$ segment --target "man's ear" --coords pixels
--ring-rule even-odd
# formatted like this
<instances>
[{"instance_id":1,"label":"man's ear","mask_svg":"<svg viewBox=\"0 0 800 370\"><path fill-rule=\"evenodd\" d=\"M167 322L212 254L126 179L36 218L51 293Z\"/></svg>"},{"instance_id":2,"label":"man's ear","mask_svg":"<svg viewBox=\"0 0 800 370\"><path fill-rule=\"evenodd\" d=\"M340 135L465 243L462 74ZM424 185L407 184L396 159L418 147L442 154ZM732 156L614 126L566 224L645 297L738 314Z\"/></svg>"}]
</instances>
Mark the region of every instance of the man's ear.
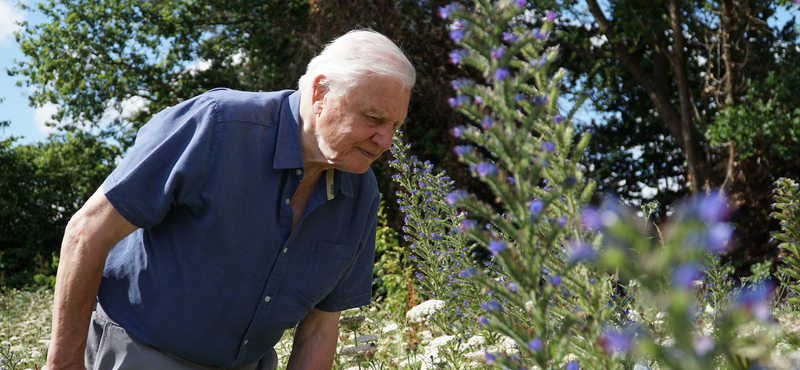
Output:
<instances>
[{"instance_id":1,"label":"man's ear","mask_svg":"<svg viewBox=\"0 0 800 370\"><path fill-rule=\"evenodd\" d=\"M314 114L318 114L322 111L324 98L328 91L328 89L325 83L326 79L327 79L325 75L318 75L314 80L312 91L312 106Z\"/></svg>"}]
</instances>

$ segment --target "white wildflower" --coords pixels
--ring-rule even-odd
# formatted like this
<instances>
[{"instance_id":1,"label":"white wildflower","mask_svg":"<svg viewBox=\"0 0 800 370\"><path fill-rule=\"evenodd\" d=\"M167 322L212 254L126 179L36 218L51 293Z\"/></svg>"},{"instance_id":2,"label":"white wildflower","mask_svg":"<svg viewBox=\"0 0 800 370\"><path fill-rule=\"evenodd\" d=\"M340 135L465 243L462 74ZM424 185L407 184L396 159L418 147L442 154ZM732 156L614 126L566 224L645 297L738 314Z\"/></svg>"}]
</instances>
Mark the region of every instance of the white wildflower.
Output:
<instances>
[{"instance_id":1,"label":"white wildflower","mask_svg":"<svg viewBox=\"0 0 800 370\"><path fill-rule=\"evenodd\" d=\"M406 313L406 320L410 322L421 322L427 319L434 313L440 310L445 306L445 302L442 300L429 300L424 302L423 302L413 308Z\"/></svg>"},{"instance_id":2,"label":"white wildflower","mask_svg":"<svg viewBox=\"0 0 800 370\"><path fill-rule=\"evenodd\" d=\"M386 333L394 331L398 329L399 328L398 324L394 323L392 323L380 329L381 333Z\"/></svg>"},{"instance_id":3,"label":"white wildflower","mask_svg":"<svg viewBox=\"0 0 800 370\"><path fill-rule=\"evenodd\" d=\"M447 344L456 337L454 336L442 336L434 339L426 346L425 351L425 355L429 357L438 357L439 347L443 346Z\"/></svg>"},{"instance_id":4,"label":"white wildflower","mask_svg":"<svg viewBox=\"0 0 800 370\"><path fill-rule=\"evenodd\" d=\"M477 335L475 335L468 340L467 343L468 346L483 346L486 340L483 336Z\"/></svg>"},{"instance_id":5,"label":"white wildflower","mask_svg":"<svg viewBox=\"0 0 800 370\"><path fill-rule=\"evenodd\" d=\"M378 336L376 335L369 334L365 335L361 335L356 338L359 343L367 342L370 341L374 341L378 339Z\"/></svg>"}]
</instances>

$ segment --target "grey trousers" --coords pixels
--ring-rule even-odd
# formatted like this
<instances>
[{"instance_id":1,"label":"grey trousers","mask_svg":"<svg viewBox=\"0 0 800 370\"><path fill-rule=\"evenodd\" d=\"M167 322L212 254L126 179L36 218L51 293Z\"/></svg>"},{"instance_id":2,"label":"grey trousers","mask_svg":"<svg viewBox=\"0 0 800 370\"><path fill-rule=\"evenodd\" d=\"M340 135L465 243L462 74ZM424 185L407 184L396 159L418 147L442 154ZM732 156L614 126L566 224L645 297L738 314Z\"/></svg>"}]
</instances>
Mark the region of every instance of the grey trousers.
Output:
<instances>
[{"instance_id":1,"label":"grey trousers","mask_svg":"<svg viewBox=\"0 0 800 370\"><path fill-rule=\"evenodd\" d=\"M98 304L92 315L92 320L89 330L85 356L85 365L88 370L221 370L224 368L194 363L171 354L161 351L130 336L124 329L109 318ZM278 361L276 352L273 350L258 362L234 370L276 370Z\"/></svg>"}]
</instances>

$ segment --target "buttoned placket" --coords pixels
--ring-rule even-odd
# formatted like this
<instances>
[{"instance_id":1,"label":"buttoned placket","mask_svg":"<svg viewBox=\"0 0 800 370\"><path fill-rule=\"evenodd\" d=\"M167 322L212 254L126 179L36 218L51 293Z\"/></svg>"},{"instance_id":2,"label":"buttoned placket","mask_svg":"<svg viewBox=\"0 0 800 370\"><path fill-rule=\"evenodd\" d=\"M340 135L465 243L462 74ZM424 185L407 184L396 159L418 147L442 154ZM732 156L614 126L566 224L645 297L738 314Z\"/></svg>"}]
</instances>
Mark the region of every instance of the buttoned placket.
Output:
<instances>
[{"instance_id":1,"label":"buttoned placket","mask_svg":"<svg viewBox=\"0 0 800 370\"><path fill-rule=\"evenodd\" d=\"M290 241L293 239L291 231L287 238L283 242L283 247L278 256L272 272L268 278L268 282L265 288L263 301L259 303L254 319L247 331L241 345L237 361L245 356L249 338L259 333L263 327L272 310L270 303L272 299L271 295L276 293L277 289L281 286L282 280L287 263ZM284 199L279 218L282 228L291 226L293 212L290 206L291 201L291 197L298 187L300 182L303 178L303 170L299 168L294 171L295 176L292 180L288 179L282 195ZM326 201L324 200L315 205L311 199L309 206L315 208ZM302 221L297 226L295 231L300 228ZM318 190L315 187L315 194Z\"/></svg>"}]
</instances>

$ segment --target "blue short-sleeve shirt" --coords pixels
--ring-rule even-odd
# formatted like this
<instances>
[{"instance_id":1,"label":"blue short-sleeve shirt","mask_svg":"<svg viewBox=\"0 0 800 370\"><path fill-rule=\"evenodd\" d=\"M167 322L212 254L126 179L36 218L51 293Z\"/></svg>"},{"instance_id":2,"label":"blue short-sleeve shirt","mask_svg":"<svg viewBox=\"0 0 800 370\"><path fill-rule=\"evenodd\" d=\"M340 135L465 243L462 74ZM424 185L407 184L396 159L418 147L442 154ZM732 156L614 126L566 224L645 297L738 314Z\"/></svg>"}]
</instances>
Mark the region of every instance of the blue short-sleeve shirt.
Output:
<instances>
[{"instance_id":1,"label":"blue short-sleeve shirt","mask_svg":"<svg viewBox=\"0 0 800 370\"><path fill-rule=\"evenodd\" d=\"M275 345L285 330L293 327L313 308L334 312L370 303L377 209L380 198L373 173L353 174L335 171L331 185L325 175L317 186L297 227L291 231L293 217L289 202L304 174L300 143L299 109L300 93L291 91L256 93L220 89L216 89L161 112L140 130L134 146L103 185L107 199L126 220L141 228L113 247L107 260L98 298L106 313L134 337L161 350L201 364L232 368L254 363Z\"/></svg>"}]
</instances>

